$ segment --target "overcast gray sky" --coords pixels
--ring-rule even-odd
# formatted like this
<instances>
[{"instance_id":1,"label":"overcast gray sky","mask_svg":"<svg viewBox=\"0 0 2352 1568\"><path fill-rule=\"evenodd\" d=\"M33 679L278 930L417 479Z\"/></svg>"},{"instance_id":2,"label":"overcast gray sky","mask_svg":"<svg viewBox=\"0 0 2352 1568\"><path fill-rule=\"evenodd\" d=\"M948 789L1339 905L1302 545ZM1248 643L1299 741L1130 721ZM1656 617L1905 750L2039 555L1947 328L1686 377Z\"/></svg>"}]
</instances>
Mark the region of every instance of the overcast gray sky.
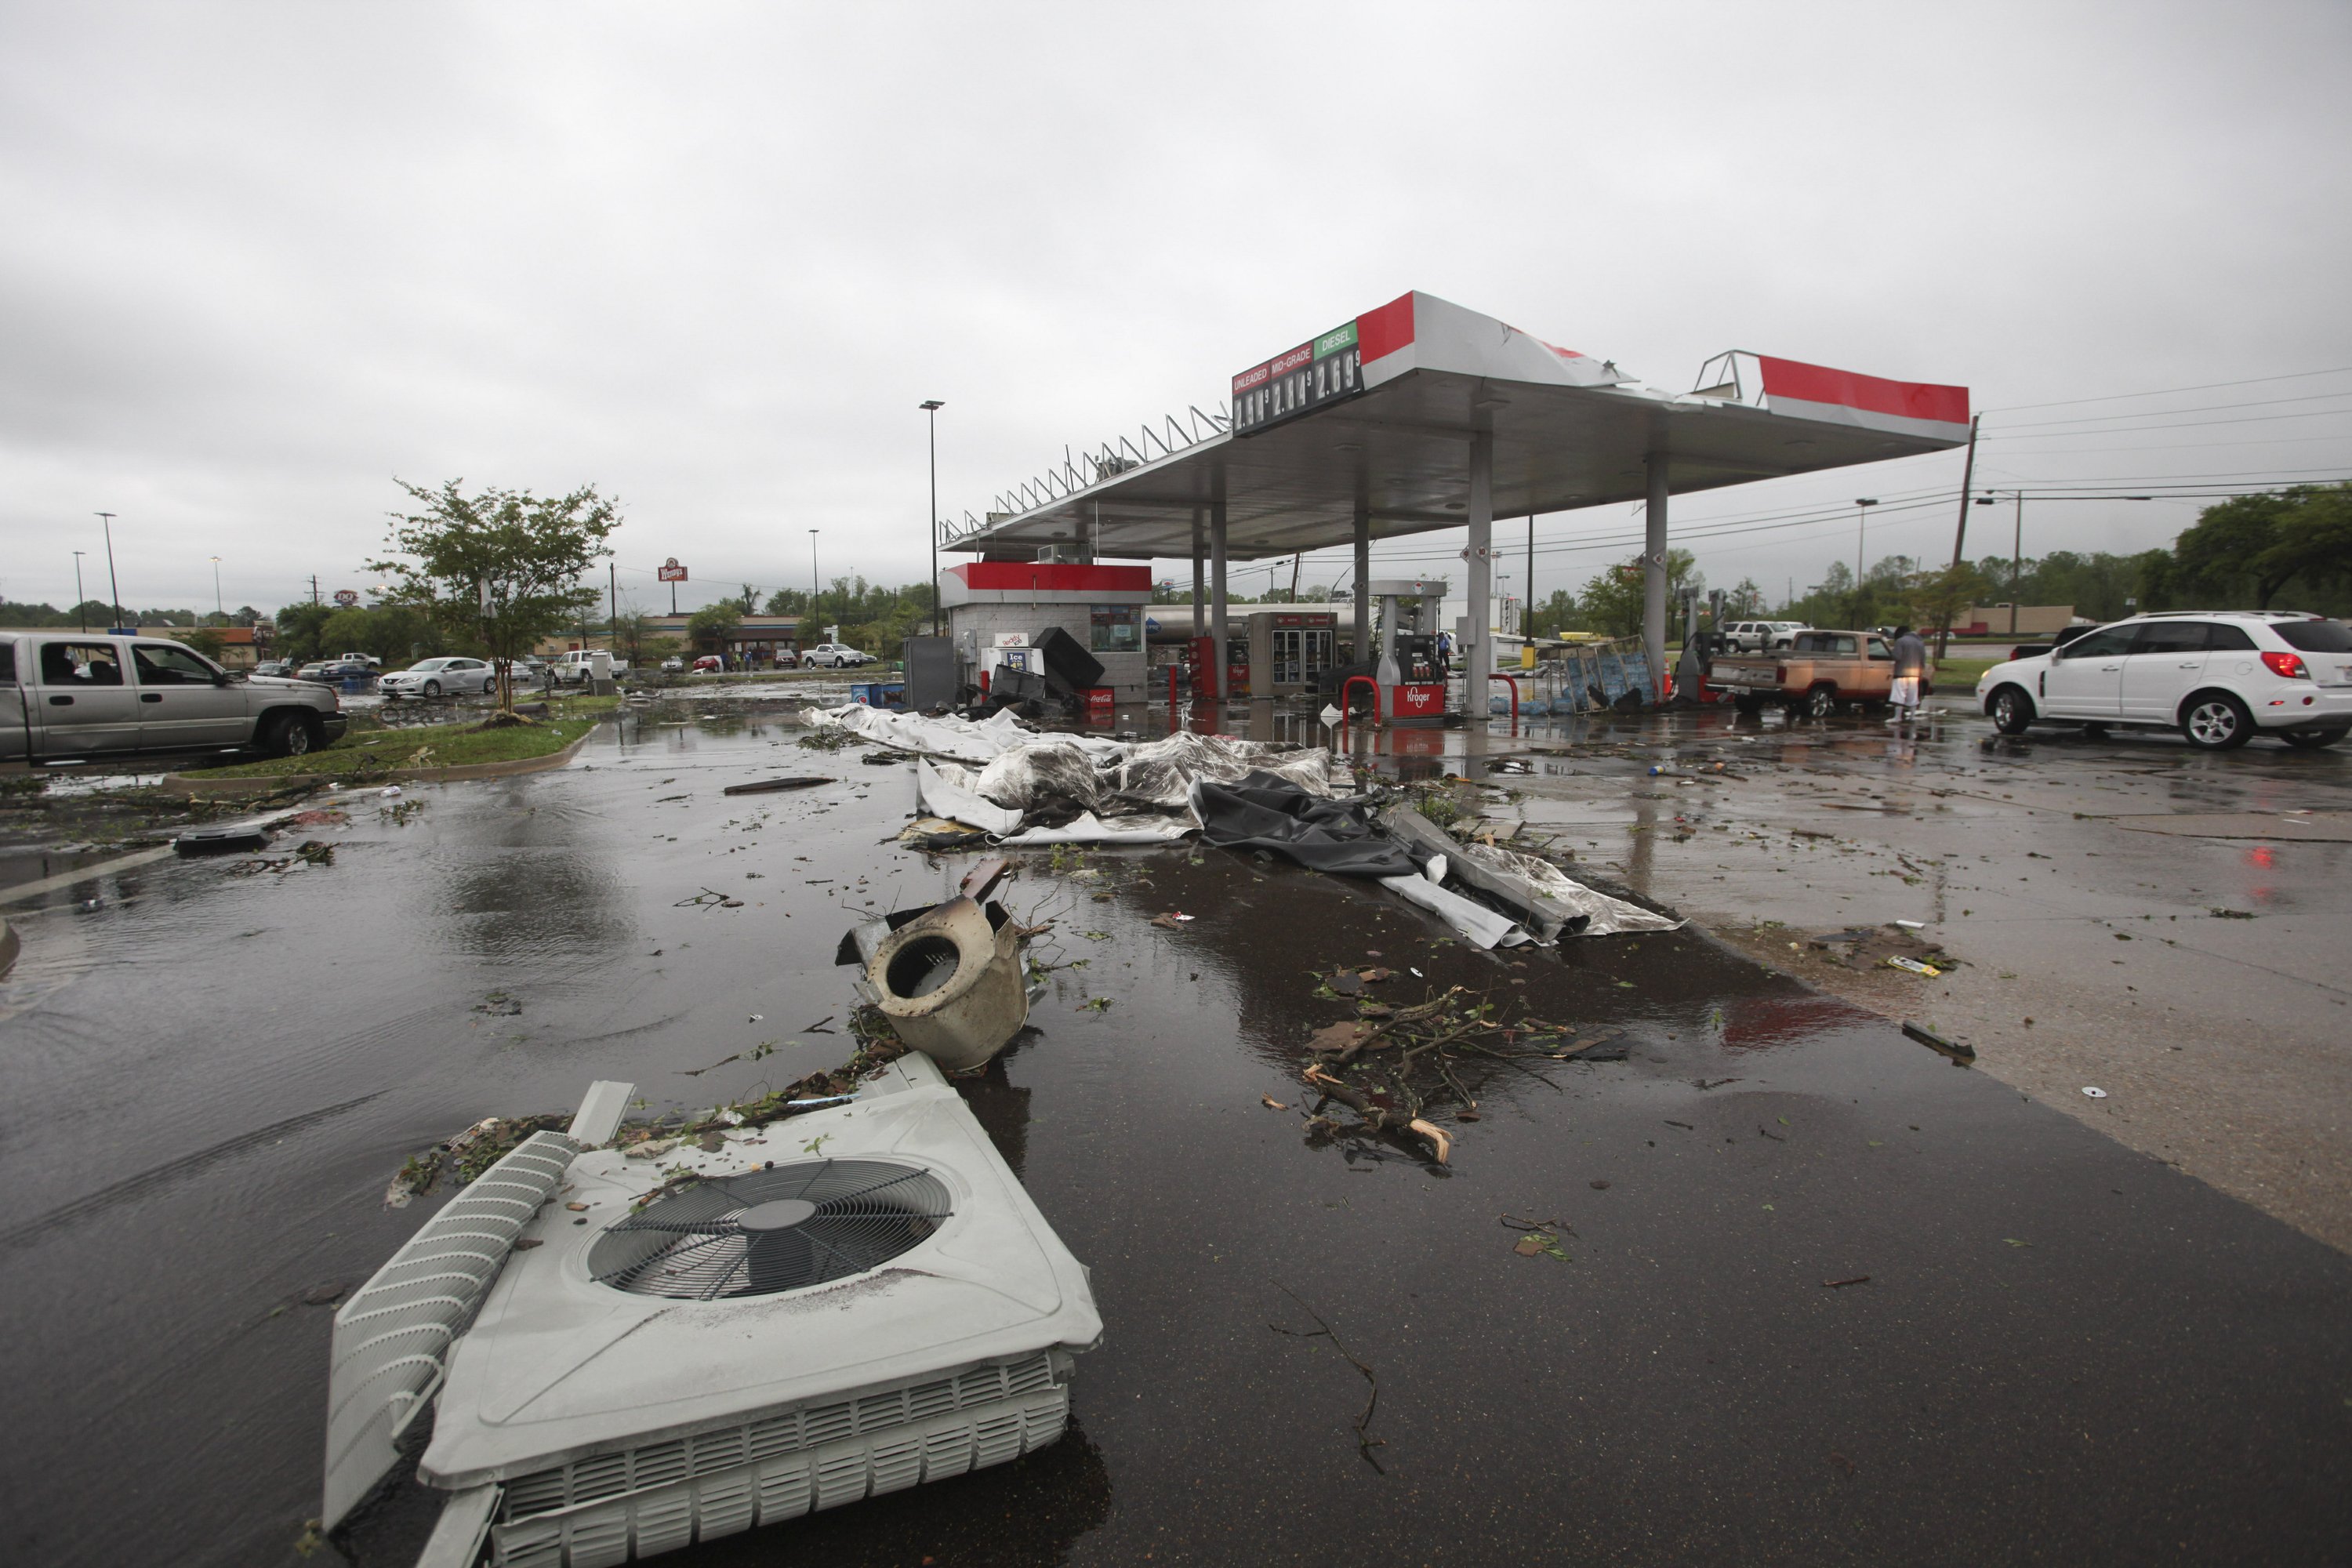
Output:
<instances>
[{"instance_id":1,"label":"overcast gray sky","mask_svg":"<svg viewBox=\"0 0 2352 1568\"><path fill-rule=\"evenodd\" d=\"M909 582L926 572L923 397L938 397L941 509L971 511L1061 453L1188 403L1216 407L1232 373L1409 289L1423 289L1683 391L1708 354L1735 346L1900 378L1967 384L1988 414L1980 484L2352 474L2352 312L2346 304L2352 5L2320 4L1474 5L103 5L12 0L0 24L0 595L69 603L75 548L102 573L97 510L111 510L126 603L209 605L215 554L226 602L274 608L320 584L361 587L400 478L560 490L592 480L622 500L621 583L647 608L664 555L692 568L691 605L739 583L806 584L814 527L823 571ZM1676 505L1676 528L1881 495L1869 552L1948 552L1952 506L1899 503L1958 483L1957 453L1714 493ZM1854 544L1850 518L1702 541L1709 580L1806 584ZM2194 501L2030 509L2026 549L2145 549L2194 520ZM1621 508L1542 520L1539 595L1629 553ZM2284 375L2243 387L2007 413L2021 405Z\"/></svg>"}]
</instances>

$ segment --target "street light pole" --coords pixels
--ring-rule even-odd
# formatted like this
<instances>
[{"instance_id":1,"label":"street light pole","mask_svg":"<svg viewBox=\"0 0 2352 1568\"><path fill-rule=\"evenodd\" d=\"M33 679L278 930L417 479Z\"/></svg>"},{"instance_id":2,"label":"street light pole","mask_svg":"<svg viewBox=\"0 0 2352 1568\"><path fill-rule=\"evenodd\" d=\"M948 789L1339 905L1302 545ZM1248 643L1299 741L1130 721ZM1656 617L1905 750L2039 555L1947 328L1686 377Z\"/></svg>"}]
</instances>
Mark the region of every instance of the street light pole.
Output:
<instances>
[{"instance_id":1,"label":"street light pole","mask_svg":"<svg viewBox=\"0 0 2352 1568\"><path fill-rule=\"evenodd\" d=\"M938 548L937 526L938 521L936 452L936 411L944 405L942 400L929 399L918 405L929 415L929 495L930 583L933 600L932 636L939 636L940 629L940 611L937 559Z\"/></svg>"},{"instance_id":2,"label":"street light pole","mask_svg":"<svg viewBox=\"0 0 2352 1568\"><path fill-rule=\"evenodd\" d=\"M110 571L110 584L112 600L110 609L113 626L122 624L122 606L120 601L119 583L116 577L110 541L110 522L113 512L100 511L95 514L101 517L105 531L106 548Z\"/></svg>"},{"instance_id":3,"label":"street light pole","mask_svg":"<svg viewBox=\"0 0 2352 1568\"><path fill-rule=\"evenodd\" d=\"M222 558L215 555L211 557L215 582L216 613L222 623L226 625L225 602L222 595L218 568Z\"/></svg>"},{"instance_id":4,"label":"street light pole","mask_svg":"<svg viewBox=\"0 0 2352 1568\"><path fill-rule=\"evenodd\" d=\"M81 560L86 552L76 550L71 552L74 556L77 585L77 606L79 628L87 633L86 615L81 607L86 602L82 583Z\"/></svg>"},{"instance_id":5,"label":"street light pole","mask_svg":"<svg viewBox=\"0 0 2352 1568\"><path fill-rule=\"evenodd\" d=\"M1855 585L1858 593L1864 580L1864 541L1866 531L1866 510L1879 503L1875 498L1857 498L1855 501L1857 508L1857 557L1855 574Z\"/></svg>"},{"instance_id":6,"label":"street light pole","mask_svg":"<svg viewBox=\"0 0 2352 1568\"><path fill-rule=\"evenodd\" d=\"M809 618L814 625L819 618L818 600L819 589L819 576L817 563L817 542L818 529L812 528L808 531L811 537L812 564L812 591L809 608Z\"/></svg>"},{"instance_id":7,"label":"street light pole","mask_svg":"<svg viewBox=\"0 0 2352 1568\"><path fill-rule=\"evenodd\" d=\"M2011 611L2010 635L2014 637L2018 634L2021 589L2022 569L2021 537L2023 492L2021 489L2011 491L2014 508L2011 575L2008 589ZM2105 496L2101 495L2065 495L2044 492L2043 501L2115 501L2147 502L2157 499L2151 495ZM1990 506L1997 504L1998 490L1989 490L1974 501L1978 505Z\"/></svg>"}]
</instances>

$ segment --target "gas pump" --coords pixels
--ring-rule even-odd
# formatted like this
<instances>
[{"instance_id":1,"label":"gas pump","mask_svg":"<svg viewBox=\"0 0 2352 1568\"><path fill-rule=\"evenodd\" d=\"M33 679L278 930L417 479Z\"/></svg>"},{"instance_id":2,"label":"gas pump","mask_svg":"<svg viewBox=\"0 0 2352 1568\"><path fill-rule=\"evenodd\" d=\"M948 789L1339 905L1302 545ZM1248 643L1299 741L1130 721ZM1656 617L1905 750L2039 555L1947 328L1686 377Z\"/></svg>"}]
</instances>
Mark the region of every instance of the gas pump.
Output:
<instances>
[{"instance_id":1,"label":"gas pump","mask_svg":"<svg viewBox=\"0 0 2352 1568\"><path fill-rule=\"evenodd\" d=\"M1205 699L1216 692L1214 660L1216 638L1211 635L1186 640L1186 659L1192 691L1196 699ZM1249 637L1245 633L1228 636L1224 692L1234 697L1247 696L1249 689Z\"/></svg>"},{"instance_id":2,"label":"gas pump","mask_svg":"<svg viewBox=\"0 0 2352 1568\"><path fill-rule=\"evenodd\" d=\"M1384 716L1391 724L1427 724L1443 722L1446 710L1446 679L1438 658L1436 633L1421 623L1433 620L1447 586L1443 580L1375 580L1366 584L1365 591L1379 600L1380 651L1375 671ZM1410 627L1399 601L1408 598L1420 601Z\"/></svg>"}]
</instances>

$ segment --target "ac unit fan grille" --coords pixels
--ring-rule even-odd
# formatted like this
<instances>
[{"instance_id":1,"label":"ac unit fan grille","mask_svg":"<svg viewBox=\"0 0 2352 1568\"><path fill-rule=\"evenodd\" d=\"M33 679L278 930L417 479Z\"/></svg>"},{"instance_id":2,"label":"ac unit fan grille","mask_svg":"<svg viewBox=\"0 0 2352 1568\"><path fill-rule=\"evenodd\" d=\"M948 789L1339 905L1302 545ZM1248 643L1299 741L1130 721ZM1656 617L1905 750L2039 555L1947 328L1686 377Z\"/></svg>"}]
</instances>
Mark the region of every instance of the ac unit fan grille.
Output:
<instances>
[{"instance_id":1,"label":"ac unit fan grille","mask_svg":"<svg viewBox=\"0 0 2352 1568\"><path fill-rule=\"evenodd\" d=\"M950 1193L938 1178L920 1167L887 1161L843 1159L800 1162L698 1183L661 1197L608 1229L591 1248L586 1267L597 1281L636 1295L701 1300L774 1294L828 1282L868 1270L913 1248L952 1215Z\"/></svg>"}]
</instances>

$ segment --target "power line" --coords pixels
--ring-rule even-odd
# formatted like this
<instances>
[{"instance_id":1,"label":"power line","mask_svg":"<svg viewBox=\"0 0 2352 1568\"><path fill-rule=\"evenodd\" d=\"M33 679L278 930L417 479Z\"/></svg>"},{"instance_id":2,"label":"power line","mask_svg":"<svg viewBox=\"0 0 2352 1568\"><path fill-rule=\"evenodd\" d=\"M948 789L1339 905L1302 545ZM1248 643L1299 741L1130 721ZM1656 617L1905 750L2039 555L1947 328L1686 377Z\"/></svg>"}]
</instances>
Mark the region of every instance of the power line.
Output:
<instances>
[{"instance_id":1,"label":"power line","mask_svg":"<svg viewBox=\"0 0 2352 1568\"><path fill-rule=\"evenodd\" d=\"M2007 441L2061 438L2086 434L2102 435L2150 433L2162 430L2221 426L2240 426L2284 420L2333 417L2352 414L2352 408L2291 414L2262 415L2244 419L2184 421L2169 424L2119 426L2096 431L2053 430L2037 433L1988 433L1982 439Z\"/></svg>"},{"instance_id":2,"label":"power line","mask_svg":"<svg viewBox=\"0 0 2352 1568\"><path fill-rule=\"evenodd\" d=\"M2293 380L2314 378L2326 375L2352 374L2352 366L2347 366L2225 382L2143 392L2080 398L1984 410L1986 414L2031 411L2042 408L2078 405L2103 401L2116 401Z\"/></svg>"},{"instance_id":3,"label":"power line","mask_svg":"<svg viewBox=\"0 0 2352 1568\"><path fill-rule=\"evenodd\" d=\"M2056 421L2031 422L2016 426L2004 426L2011 430L2054 429L2063 426L2113 423L2116 421L2167 417L2182 414L2278 406L2289 404L2352 397L2352 389L2330 393L2242 402L2230 402Z\"/></svg>"}]
</instances>

